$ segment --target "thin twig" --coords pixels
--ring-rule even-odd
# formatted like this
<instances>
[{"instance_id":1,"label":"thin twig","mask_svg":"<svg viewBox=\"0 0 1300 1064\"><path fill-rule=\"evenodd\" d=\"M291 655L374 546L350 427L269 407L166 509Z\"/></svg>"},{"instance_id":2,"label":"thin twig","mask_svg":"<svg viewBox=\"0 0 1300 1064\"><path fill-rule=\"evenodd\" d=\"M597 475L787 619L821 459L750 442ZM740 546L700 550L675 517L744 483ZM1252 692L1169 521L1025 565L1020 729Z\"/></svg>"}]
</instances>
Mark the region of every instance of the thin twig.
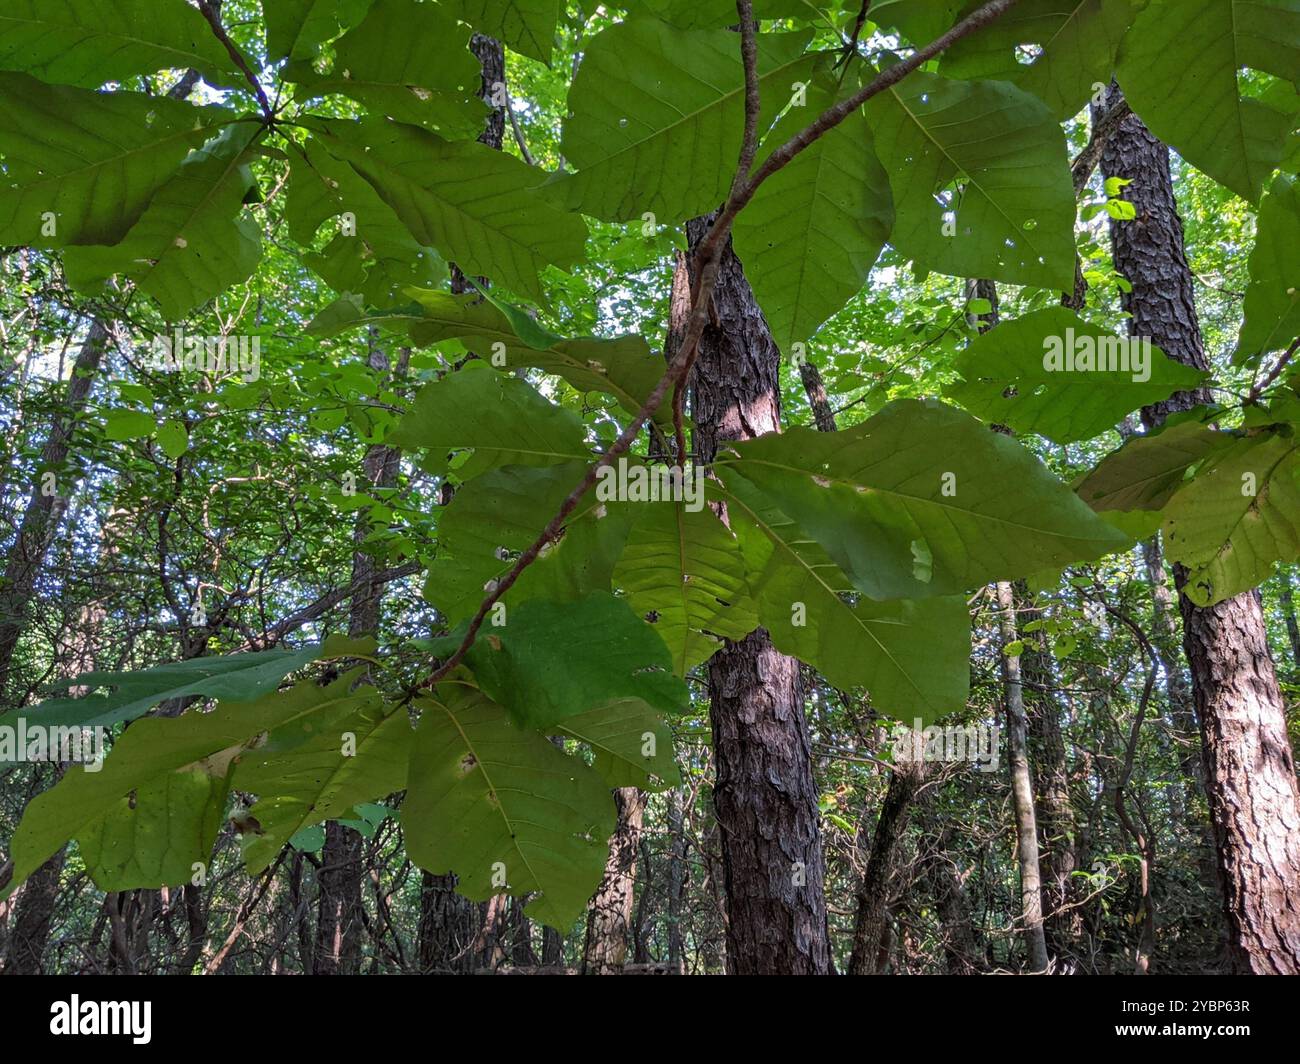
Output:
<instances>
[{"instance_id":1,"label":"thin twig","mask_svg":"<svg viewBox=\"0 0 1300 1064\"><path fill-rule=\"evenodd\" d=\"M252 87L257 98L262 112L268 123L274 123L274 111L266 94L246 58L230 38L221 23L218 5L210 0L200 0L199 9L208 22L214 34L224 47L231 59L244 75Z\"/></svg>"}]
</instances>

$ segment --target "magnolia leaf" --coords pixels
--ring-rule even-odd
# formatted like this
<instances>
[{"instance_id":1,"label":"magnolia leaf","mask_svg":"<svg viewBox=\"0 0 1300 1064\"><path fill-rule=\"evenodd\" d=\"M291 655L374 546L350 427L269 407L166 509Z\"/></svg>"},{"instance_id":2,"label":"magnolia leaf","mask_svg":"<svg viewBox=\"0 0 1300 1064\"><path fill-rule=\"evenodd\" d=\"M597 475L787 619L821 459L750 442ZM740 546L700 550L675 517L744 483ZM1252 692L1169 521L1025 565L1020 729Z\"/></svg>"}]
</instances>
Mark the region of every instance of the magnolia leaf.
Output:
<instances>
[{"instance_id":1,"label":"magnolia leaf","mask_svg":"<svg viewBox=\"0 0 1300 1064\"><path fill-rule=\"evenodd\" d=\"M1177 150L1187 161L1249 201L1257 201L1268 178L1281 160L1286 140L1295 123L1294 92L1283 110L1256 97L1258 83L1247 72L1248 68L1294 83L1300 79L1300 14L1291 0L1150 0L1136 19L1121 48L1117 78L1129 104L1156 136Z\"/></svg>"},{"instance_id":2,"label":"magnolia leaf","mask_svg":"<svg viewBox=\"0 0 1300 1064\"><path fill-rule=\"evenodd\" d=\"M683 31L653 19L635 19L605 28L584 46L583 61L572 83L563 136L564 157L579 171L550 186L570 208L610 222L652 218L655 225L673 224L717 208L734 175L744 124L744 75L736 34L723 30ZM759 34L757 58L763 114L759 127L763 130L792 99L792 85L808 81L813 58L804 54L809 33ZM811 108L800 108L810 121L817 113Z\"/></svg>"},{"instance_id":3,"label":"magnolia leaf","mask_svg":"<svg viewBox=\"0 0 1300 1064\"><path fill-rule=\"evenodd\" d=\"M515 727L504 709L482 693L462 683L447 682L417 702L422 715L412 749L403 817L406 851L418 866L437 875L456 873L458 893L478 902L505 891L520 897L536 892L525 912L555 928L568 928L580 916L602 875L615 822L614 806L607 783L579 759L565 755L540 733Z\"/></svg>"},{"instance_id":4,"label":"magnolia leaf","mask_svg":"<svg viewBox=\"0 0 1300 1064\"><path fill-rule=\"evenodd\" d=\"M729 463L733 471L749 480L823 547L857 589L875 599L912 598L958 594L995 580L1012 580L1049 567L1096 558L1126 546L1129 541L1098 518L1024 447L957 410L932 401L899 400L856 427L827 434L803 427L733 445L740 458Z\"/></svg>"},{"instance_id":5,"label":"magnolia leaf","mask_svg":"<svg viewBox=\"0 0 1300 1064\"><path fill-rule=\"evenodd\" d=\"M1072 290L1076 255L1074 239L1075 200L1063 132L1046 105L1032 95L1005 82L953 80L919 70L866 103L865 112L874 131L876 154L889 173L896 213L891 242L921 268L958 276L987 278L1008 283Z\"/></svg>"},{"instance_id":6,"label":"magnolia leaf","mask_svg":"<svg viewBox=\"0 0 1300 1064\"><path fill-rule=\"evenodd\" d=\"M1064 307L1052 307L1027 314L980 335L958 355L955 367L965 380L945 387L943 394L989 423L1006 425L1018 434L1035 433L1063 444L1089 439L1111 429L1131 411L1167 398L1174 392L1195 388L1208 374L1171 359L1145 339L1123 338L1086 322Z\"/></svg>"}]
</instances>

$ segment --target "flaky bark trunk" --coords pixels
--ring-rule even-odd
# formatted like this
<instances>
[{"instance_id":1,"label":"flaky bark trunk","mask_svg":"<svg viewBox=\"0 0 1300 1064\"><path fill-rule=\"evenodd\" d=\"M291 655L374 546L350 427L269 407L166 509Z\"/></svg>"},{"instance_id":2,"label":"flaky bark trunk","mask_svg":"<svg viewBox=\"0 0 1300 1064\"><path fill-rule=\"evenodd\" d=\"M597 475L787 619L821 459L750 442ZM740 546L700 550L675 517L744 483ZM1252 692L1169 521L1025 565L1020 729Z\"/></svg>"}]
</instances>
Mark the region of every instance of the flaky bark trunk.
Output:
<instances>
[{"instance_id":1,"label":"flaky bark trunk","mask_svg":"<svg viewBox=\"0 0 1300 1064\"><path fill-rule=\"evenodd\" d=\"M1228 932L1229 961L1238 972L1300 974L1300 811L1293 758L1258 592L1252 591L1207 608L1199 608L1180 593L1184 640L1203 743L1206 787L1216 845ZM1182 225L1176 209L1167 148L1133 115L1121 122L1102 156L1103 174L1132 181L1124 190L1137 215L1133 221L1111 223L1115 265L1133 287L1123 298L1132 336L1147 337L1171 357L1202 369L1208 368L1196 311L1191 271L1185 257ZM1142 411L1149 427L1208 398L1200 391L1179 393ZM1175 566L1175 581L1181 592L1188 574ZM1120 95L1112 89L1112 105Z\"/></svg>"},{"instance_id":2,"label":"flaky bark trunk","mask_svg":"<svg viewBox=\"0 0 1300 1064\"><path fill-rule=\"evenodd\" d=\"M727 965L736 974L824 974L831 971L818 805L798 661L776 651L766 630L758 629L739 642L726 644L709 662L710 714L715 755L714 803L720 829L728 912ZM697 459L711 462L721 443L780 430L779 353L730 243L724 253L714 297L717 320L705 329L692 380ZM686 226L692 249L707 230L707 219L695 219Z\"/></svg>"},{"instance_id":3,"label":"flaky bark trunk","mask_svg":"<svg viewBox=\"0 0 1300 1064\"><path fill-rule=\"evenodd\" d=\"M584 974L602 975L620 972L626 961L633 908L636 865L647 795L637 787L617 788L614 793L617 810L617 828L610 842L610 851L603 878L589 906L583 969Z\"/></svg>"}]
</instances>

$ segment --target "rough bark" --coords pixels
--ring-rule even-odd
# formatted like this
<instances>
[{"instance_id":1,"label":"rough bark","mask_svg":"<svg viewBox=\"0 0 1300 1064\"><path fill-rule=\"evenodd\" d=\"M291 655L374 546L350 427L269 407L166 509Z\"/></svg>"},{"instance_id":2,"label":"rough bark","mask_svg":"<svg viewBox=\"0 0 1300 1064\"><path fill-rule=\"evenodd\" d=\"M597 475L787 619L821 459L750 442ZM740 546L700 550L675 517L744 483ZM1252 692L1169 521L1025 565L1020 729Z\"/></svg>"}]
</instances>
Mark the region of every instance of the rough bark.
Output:
<instances>
[{"instance_id":1,"label":"rough bark","mask_svg":"<svg viewBox=\"0 0 1300 1064\"><path fill-rule=\"evenodd\" d=\"M600 975L618 973L627 961L628 941L633 909L636 866L647 794L635 786L614 790L617 813L617 828L610 842L610 851L602 881L589 906L583 968L584 974Z\"/></svg>"},{"instance_id":2,"label":"rough bark","mask_svg":"<svg viewBox=\"0 0 1300 1064\"><path fill-rule=\"evenodd\" d=\"M1252 591L1207 608L1198 607L1181 594L1179 605L1203 745L1206 788L1215 838L1227 926L1229 963L1238 972L1300 974L1300 809L1293 758L1258 592ZM1182 226L1174 197L1168 149L1133 115L1119 124L1102 155L1103 174L1131 180L1124 192L1138 215L1132 222L1111 224L1115 265L1133 287L1123 298L1132 336L1146 337L1179 362L1208 369L1194 299L1193 279L1185 256ZM1183 392L1142 411L1147 426L1159 425L1166 416L1206 400L1205 392ZM1175 582L1181 591L1188 574L1176 565ZM1111 105L1119 98L1118 89L1111 88Z\"/></svg>"},{"instance_id":3,"label":"rough bark","mask_svg":"<svg viewBox=\"0 0 1300 1064\"><path fill-rule=\"evenodd\" d=\"M726 644L709 662L710 714L715 755L714 805L720 829L728 914L727 969L736 974L825 974L831 970L818 806L798 661L776 651L767 632L760 628L739 642ZM695 446L698 460L711 461L722 443L780 430L779 352L729 242L723 256L714 297L717 318L705 329L692 379L692 411L696 425ZM687 224L689 243L693 249L705 232L709 221L698 218Z\"/></svg>"}]
</instances>

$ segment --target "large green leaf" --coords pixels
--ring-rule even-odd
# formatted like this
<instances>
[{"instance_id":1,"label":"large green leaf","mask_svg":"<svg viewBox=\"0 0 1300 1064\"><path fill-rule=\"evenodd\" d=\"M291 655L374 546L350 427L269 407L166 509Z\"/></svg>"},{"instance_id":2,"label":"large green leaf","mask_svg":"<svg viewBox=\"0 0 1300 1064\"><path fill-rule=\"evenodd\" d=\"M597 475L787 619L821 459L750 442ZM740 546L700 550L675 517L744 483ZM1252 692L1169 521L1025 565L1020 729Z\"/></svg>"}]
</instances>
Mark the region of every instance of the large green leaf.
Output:
<instances>
[{"instance_id":1,"label":"large green leaf","mask_svg":"<svg viewBox=\"0 0 1300 1064\"><path fill-rule=\"evenodd\" d=\"M172 773L203 773L214 779L226 779L234 760L262 733L304 722L313 717L326 719L347 711L358 697L350 692L360 673L359 669L346 674L326 688L307 680L284 692L274 692L251 702L222 702L215 711L172 718L150 718L136 722L120 736L99 772L70 771L57 785L30 801L12 840L13 879L5 894L12 890L71 838L86 836L93 845L132 836L117 819L131 811L118 803L129 795L148 787L151 800L141 814L138 852L130 859L135 870L164 870L171 874L183 864L208 861L207 852L178 850L182 840L165 826L202 823L202 810L213 800L213 790L192 786L196 781L170 782ZM113 876L126 867L127 855L115 855L111 863L101 853L99 859ZM187 814L167 807L166 799L183 797L195 804ZM97 823L107 816L116 820L101 830ZM189 843L204 841L191 833L186 837Z\"/></svg>"},{"instance_id":2,"label":"large green leaf","mask_svg":"<svg viewBox=\"0 0 1300 1064\"><path fill-rule=\"evenodd\" d=\"M557 182L554 187L571 208L608 221L638 220L650 212L658 224L672 224L717 208L735 173L744 123L744 79L737 34L722 30L683 31L653 19L635 19L603 29L585 48L582 64L571 86L563 137L564 156L578 172ZM808 33L758 36L758 60L764 129L791 99L793 83L808 81L813 57L804 55ZM809 107L805 110L809 122L817 115Z\"/></svg>"},{"instance_id":3,"label":"large green leaf","mask_svg":"<svg viewBox=\"0 0 1300 1064\"><path fill-rule=\"evenodd\" d=\"M819 326L859 291L888 236L894 218L888 178L874 154L870 127L859 109L766 181L737 219L732 233L736 250L779 347L788 354L794 341L807 341ZM819 114L835 102L835 85L821 77L808 87L808 108L793 108L780 119L771 135L772 143L785 143L808 123L810 114Z\"/></svg>"},{"instance_id":4,"label":"large green leaf","mask_svg":"<svg viewBox=\"0 0 1300 1064\"><path fill-rule=\"evenodd\" d=\"M1104 459L1077 487L1078 495L1098 512L1159 511L1190 478L1202 462L1231 446L1236 438L1231 434L1215 431L1194 419L1167 426L1157 433L1133 437L1121 448Z\"/></svg>"},{"instance_id":5,"label":"large green leaf","mask_svg":"<svg viewBox=\"0 0 1300 1064\"><path fill-rule=\"evenodd\" d=\"M314 57L322 44L337 35L342 27L353 25L363 17L372 0L262 0L263 15L266 27L268 58L273 62L286 58L304 60Z\"/></svg>"},{"instance_id":6,"label":"large green leaf","mask_svg":"<svg viewBox=\"0 0 1300 1064\"><path fill-rule=\"evenodd\" d=\"M1245 293L1244 316L1237 348L1233 356L1234 364L1253 363L1266 354L1288 348L1300 335L1300 193L1295 177L1279 173L1261 203L1256 228L1256 241L1249 258L1250 282Z\"/></svg>"},{"instance_id":7,"label":"large green leaf","mask_svg":"<svg viewBox=\"0 0 1300 1064\"><path fill-rule=\"evenodd\" d=\"M549 64L554 44L556 26L561 9L560 0L445 0L447 9L484 34L497 39L515 51Z\"/></svg>"},{"instance_id":8,"label":"large green leaf","mask_svg":"<svg viewBox=\"0 0 1300 1064\"><path fill-rule=\"evenodd\" d=\"M634 786L655 792L680 784L680 773L674 758L672 734L662 718L645 701L625 697L568 718L556 725L557 731L587 745L593 752L593 767L611 788Z\"/></svg>"},{"instance_id":9,"label":"large green leaf","mask_svg":"<svg viewBox=\"0 0 1300 1064\"><path fill-rule=\"evenodd\" d=\"M233 285L248 279L261 257L260 228L254 220L239 213L254 187L248 148L259 128L249 123L228 127L221 136L187 158L177 174L159 189L142 216L120 242L109 247L91 246L68 249L64 259L70 282L84 290L93 289L110 276L121 275L135 280L138 290L156 299L167 321L176 321Z\"/></svg>"},{"instance_id":10,"label":"large green leaf","mask_svg":"<svg viewBox=\"0 0 1300 1064\"><path fill-rule=\"evenodd\" d=\"M898 85L868 101L865 110L875 134L876 153L890 175L896 213L891 242L921 268L954 275L1069 290L1073 287L1075 199L1063 131L1045 104L1023 90L1004 82L954 80L916 70Z\"/></svg>"},{"instance_id":11,"label":"large green leaf","mask_svg":"<svg viewBox=\"0 0 1300 1064\"><path fill-rule=\"evenodd\" d=\"M216 85L236 85L239 74L203 16L184 0L7 0L0 8L0 69L25 71L50 82L91 87L165 69L196 69Z\"/></svg>"},{"instance_id":12,"label":"large green leaf","mask_svg":"<svg viewBox=\"0 0 1300 1064\"><path fill-rule=\"evenodd\" d=\"M233 772L232 787L260 796L247 814L258 822L256 831L242 836L244 858L252 874L268 866L294 834L309 826L345 816L353 806L397 792L405 787L412 736L409 716L403 707L395 709L376 692L361 690L351 713L325 728L314 729L305 742L283 741L274 731L263 744L241 756Z\"/></svg>"},{"instance_id":13,"label":"large green leaf","mask_svg":"<svg viewBox=\"0 0 1300 1064\"><path fill-rule=\"evenodd\" d=\"M440 685L433 695L418 700L422 713L412 751L402 820L407 851L416 865L436 874L456 873L458 892L477 902L506 891L517 896L540 892L528 905L527 913L556 928L570 928L600 881L616 817L607 782L579 759L565 755L540 733L515 727L502 707L469 686L453 682Z\"/></svg>"},{"instance_id":14,"label":"large green leaf","mask_svg":"<svg viewBox=\"0 0 1300 1064\"><path fill-rule=\"evenodd\" d=\"M632 16L649 15L678 27L688 29L731 27L737 24L737 10L734 0L625 0L621 5ZM806 21L819 20L820 12L807 0L753 0L752 7L757 19L802 19Z\"/></svg>"},{"instance_id":15,"label":"large green leaf","mask_svg":"<svg viewBox=\"0 0 1300 1064\"><path fill-rule=\"evenodd\" d=\"M875 0L868 8L870 19L880 25L900 30L912 43L919 46L930 43L955 24L960 11L965 5L965 0ZM839 6L846 11L852 5L852 0L843 0Z\"/></svg>"},{"instance_id":16,"label":"large green leaf","mask_svg":"<svg viewBox=\"0 0 1300 1064\"><path fill-rule=\"evenodd\" d=\"M104 892L187 884L207 861L224 818L230 778L223 770L200 764L194 768L184 768L158 775L114 800L100 818L76 834L79 852L94 883Z\"/></svg>"},{"instance_id":17,"label":"large green leaf","mask_svg":"<svg viewBox=\"0 0 1300 1064\"><path fill-rule=\"evenodd\" d=\"M112 687L112 694L87 693L85 697L50 699L35 707L11 710L0 719L11 720L22 714L31 723L49 727L62 726L105 727L137 718L162 701L197 695L228 700L248 701L274 689L285 676L320 658L338 656L355 647L350 642L331 639L323 645L312 645L299 650L277 650L190 659L127 673L97 672L83 673L60 686L85 688L89 693L103 687Z\"/></svg>"},{"instance_id":18,"label":"large green leaf","mask_svg":"<svg viewBox=\"0 0 1300 1064\"><path fill-rule=\"evenodd\" d=\"M559 376L580 392L597 392L610 395L628 412L638 412L666 369L663 359L654 355L642 337L629 335L608 339L584 338L566 339L547 333L533 322L531 330L522 327L527 315L508 317L499 307L472 294L459 296L443 291L412 289L406 293L417 301L406 310L367 313L356 299L340 299L325 309L307 329L315 335L333 335L358 327L376 325L403 331L414 344L421 346L455 338L499 368L532 367ZM670 424L671 413L667 396L655 417L660 424Z\"/></svg>"},{"instance_id":19,"label":"large green leaf","mask_svg":"<svg viewBox=\"0 0 1300 1064\"><path fill-rule=\"evenodd\" d=\"M593 592L578 600L561 602L535 598L511 609L502 626L484 625L464 659L483 691L502 705L521 726L543 729L617 699L636 698L663 712L679 711L689 702L685 683L672 673L673 662L662 640L626 603L607 592ZM444 640L448 646L459 642L458 633Z\"/></svg>"},{"instance_id":20,"label":"large green leaf","mask_svg":"<svg viewBox=\"0 0 1300 1064\"><path fill-rule=\"evenodd\" d=\"M722 645L721 639L740 640L758 625L748 593L744 560L734 535L707 507L692 512L681 502L664 501L634 505L635 521L612 578L624 590L634 611L651 621L671 652L674 670L683 677L690 668L708 659Z\"/></svg>"},{"instance_id":21,"label":"large green leaf","mask_svg":"<svg viewBox=\"0 0 1300 1064\"><path fill-rule=\"evenodd\" d=\"M724 472L728 516L739 537L760 619L778 649L807 663L838 687L866 686L877 709L911 721L916 716L928 722L965 705L969 687L970 615L963 595L877 602L855 592L851 583L821 547L745 479L728 470Z\"/></svg>"},{"instance_id":22,"label":"large green leaf","mask_svg":"<svg viewBox=\"0 0 1300 1064\"><path fill-rule=\"evenodd\" d=\"M452 143L417 127L370 118L351 123L328 122L324 138L331 152L349 162L395 212L419 242L436 248L470 276L487 276L495 283L544 303L538 272L548 263L564 267L581 260L587 231L581 219L550 205L532 190L541 178L540 172L509 155L476 142Z\"/></svg>"},{"instance_id":23,"label":"large green leaf","mask_svg":"<svg viewBox=\"0 0 1300 1064\"><path fill-rule=\"evenodd\" d=\"M474 452L457 471L465 479L501 465L552 465L590 458L582 424L575 414L544 399L531 385L511 375L499 373L480 361L469 362L461 369L423 387L417 394L413 406L388 436L386 442L405 449L422 448L429 452L424 468L436 474L445 473L451 453L468 448Z\"/></svg>"},{"instance_id":24,"label":"large green leaf","mask_svg":"<svg viewBox=\"0 0 1300 1064\"><path fill-rule=\"evenodd\" d=\"M859 590L875 599L912 598L956 594L994 580L1010 580L1124 548L1129 541L1099 519L1025 448L963 413L933 401L900 400L856 427L829 434L802 428L733 445L739 457L730 468L753 483L825 549Z\"/></svg>"},{"instance_id":25,"label":"large green leaf","mask_svg":"<svg viewBox=\"0 0 1300 1064\"><path fill-rule=\"evenodd\" d=\"M1193 480L1174 495L1165 507L1164 537L1169 556L1190 570L1184 592L1196 605L1210 605L1255 587L1270 575L1276 562L1291 562L1300 557L1300 466L1294 427L1288 425L1275 430L1265 430L1237 440L1202 466Z\"/></svg>"},{"instance_id":26,"label":"large green leaf","mask_svg":"<svg viewBox=\"0 0 1300 1064\"><path fill-rule=\"evenodd\" d=\"M505 466L488 471L462 485L440 518L438 533L439 552L429 571L425 595L453 624L471 616L485 596L487 584L506 575L521 551L530 546L586 472L587 463L571 462L547 467ZM580 597L591 590L608 591L613 568L622 551L632 519L629 504L601 502L589 491L569 517L560 540L549 546L508 592L504 600L508 607L533 597L564 599Z\"/></svg>"},{"instance_id":27,"label":"large green leaf","mask_svg":"<svg viewBox=\"0 0 1300 1064\"><path fill-rule=\"evenodd\" d=\"M199 108L171 99L121 91L104 94L74 87L46 85L24 74L0 72L0 155L5 161L0 179L0 244L59 247L71 244L114 244L140 217L157 189L171 177L191 146L204 141L211 126L229 115L219 108ZM47 231L47 215L54 215L56 227L52 234Z\"/></svg>"},{"instance_id":28,"label":"large green leaf","mask_svg":"<svg viewBox=\"0 0 1300 1064\"><path fill-rule=\"evenodd\" d=\"M298 83L297 96L302 99L338 93L360 102L372 112L426 127L451 139L474 136L482 128L489 109L475 96L480 78L479 62L468 50L469 31L437 7L414 0L378 0L364 20L335 43L333 65L323 74L310 62L291 63L285 70L285 79Z\"/></svg>"},{"instance_id":29,"label":"large green leaf","mask_svg":"<svg viewBox=\"0 0 1300 1064\"><path fill-rule=\"evenodd\" d=\"M1151 0L1136 19L1121 48L1118 78L1129 103L1155 135L1176 149L1189 162L1253 203L1282 157L1285 141L1294 124L1294 115L1255 98L1248 69L1265 72L1292 83L1300 79L1300 7L1292 0Z\"/></svg>"},{"instance_id":30,"label":"large green leaf","mask_svg":"<svg viewBox=\"0 0 1300 1064\"><path fill-rule=\"evenodd\" d=\"M1088 323L1064 307L1051 307L1026 314L976 338L958 357L955 367L965 380L946 386L943 394L989 423L1007 425L1019 434L1036 433L1063 444L1089 439L1113 428L1132 410L1165 399L1174 392L1196 387L1207 374L1170 359L1151 343L1123 338Z\"/></svg>"},{"instance_id":31,"label":"large green leaf","mask_svg":"<svg viewBox=\"0 0 1300 1064\"><path fill-rule=\"evenodd\" d=\"M1013 7L979 31L955 43L942 57L941 70L946 76L1010 81L1043 100L1059 120L1074 117L1094 93L1096 84L1108 85L1112 77L1116 54L1138 6L1136 0L1020 0ZM961 14L967 14L981 5L972 1Z\"/></svg>"},{"instance_id":32,"label":"large green leaf","mask_svg":"<svg viewBox=\"0 0 1300 1064\"><path fill-rule=\"evenodd\" d=\"M356 293L352 298L383 307L402 303L407 287L445 284L450 273L445 262L433 248L419 244L389 206L348 164L333 157L311 137L302 145L294 145L290 160L290 177L284 213L294 240L311 245L321 225L329 219L340 218L337 233L321 252L304 254L304 261L339 293Z\"/></svg>"}]
</instances>

